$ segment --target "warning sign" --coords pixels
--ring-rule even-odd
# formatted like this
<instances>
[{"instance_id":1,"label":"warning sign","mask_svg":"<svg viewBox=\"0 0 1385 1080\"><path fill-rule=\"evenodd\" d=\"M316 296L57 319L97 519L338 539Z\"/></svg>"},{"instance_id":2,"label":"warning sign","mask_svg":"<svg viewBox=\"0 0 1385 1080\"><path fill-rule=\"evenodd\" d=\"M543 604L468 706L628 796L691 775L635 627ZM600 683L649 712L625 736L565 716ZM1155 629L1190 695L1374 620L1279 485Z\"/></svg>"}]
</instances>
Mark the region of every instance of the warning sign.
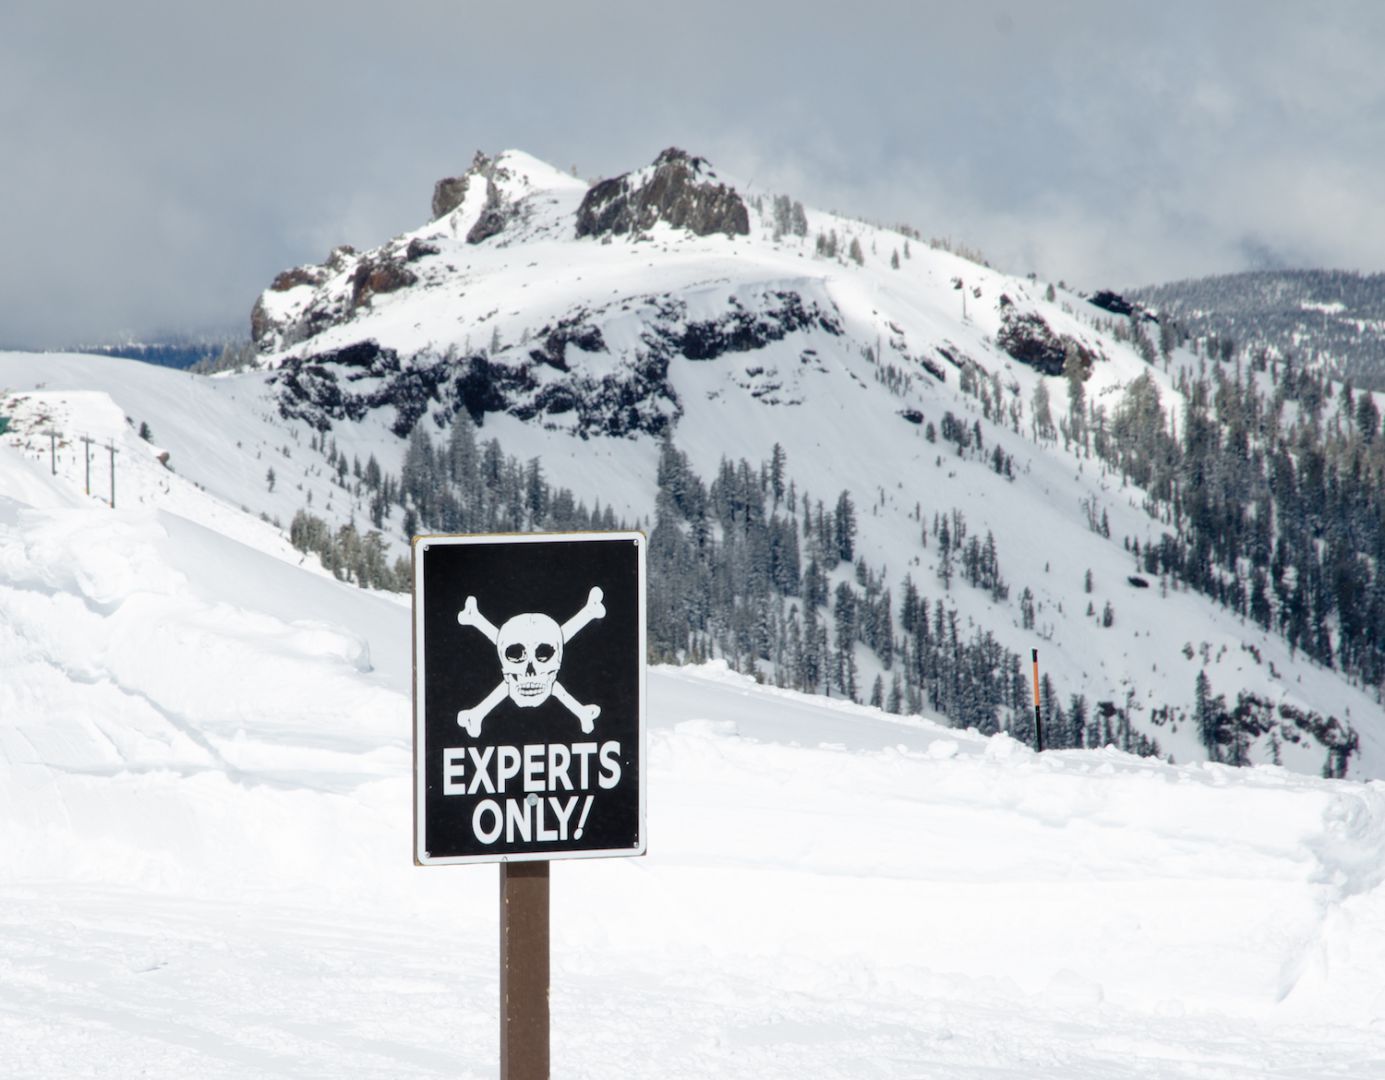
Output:
<instances>
[{"instance_id":1,"label":"warning sign","mask_svg":"<svg viewBox=\"0 0 1385 1080\"><path fill-rule=\"evenodd\" d=\"M414 546L415 861L422 864L635 855L644 853L645 539L640 533L417 537Z\"/></svg>"}]
</instances>

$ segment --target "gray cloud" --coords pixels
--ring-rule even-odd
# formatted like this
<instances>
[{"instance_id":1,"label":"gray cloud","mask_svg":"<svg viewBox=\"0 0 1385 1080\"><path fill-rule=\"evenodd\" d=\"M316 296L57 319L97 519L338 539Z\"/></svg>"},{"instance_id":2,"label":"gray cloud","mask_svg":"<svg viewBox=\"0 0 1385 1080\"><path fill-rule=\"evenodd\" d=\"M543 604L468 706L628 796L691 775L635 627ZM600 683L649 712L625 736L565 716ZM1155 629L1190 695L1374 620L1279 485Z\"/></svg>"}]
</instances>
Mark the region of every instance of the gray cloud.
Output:
<instances>
[{"instance_id":1,"label":"gray cloud","mask_svg":"<svg viewBox=\"0 0 1385 1080\"><path fill-rule=\"evenodd\" d=\"M996 264L1088 287L1142 283L1247 267L1268 259L1379 270L1385 223L1374 189L1385 147L1384 9L1373 3L1169 3L1134 9L1094 1L1045 3L669 5L602 0L584 4L331 3L56 3L0 10L0 234L8 257L0 263L0 342L38 346L174 330L243 327L255 295L279 268L322 257L335 242L370 246L425 219L433 179L464 167L474 149L516 146L587 176L606 175L645 163L664 145L679 144L709 156L726 172L813 203L954 238L985 251Z\"/></svg>"}]
</instances>

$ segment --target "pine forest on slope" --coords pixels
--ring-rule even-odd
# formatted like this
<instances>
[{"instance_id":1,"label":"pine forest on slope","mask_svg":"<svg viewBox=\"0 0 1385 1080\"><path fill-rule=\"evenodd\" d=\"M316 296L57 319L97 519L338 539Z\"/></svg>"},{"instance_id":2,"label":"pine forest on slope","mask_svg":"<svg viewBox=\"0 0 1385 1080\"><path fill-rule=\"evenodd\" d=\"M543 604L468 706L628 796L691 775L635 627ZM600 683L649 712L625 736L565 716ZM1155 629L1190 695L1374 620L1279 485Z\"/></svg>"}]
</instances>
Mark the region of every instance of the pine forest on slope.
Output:
<instances>
[{"instance_id":1,"label":"pine forest on slope","mask_svg":"<svg viewBox=\"0 0 1385 1080\"><path fill-rule=\"evenodd\" d=\"M1153 311L1173 318L1189 333L1213 343L1213 348L1253 358L1263 352L1279 359L1318 369L1340 381L1348 381L1360 388L1385 389L1385 275L1332 270L1251 271L1132 289L1127 295Z\"/></svg>"}]
</instances>

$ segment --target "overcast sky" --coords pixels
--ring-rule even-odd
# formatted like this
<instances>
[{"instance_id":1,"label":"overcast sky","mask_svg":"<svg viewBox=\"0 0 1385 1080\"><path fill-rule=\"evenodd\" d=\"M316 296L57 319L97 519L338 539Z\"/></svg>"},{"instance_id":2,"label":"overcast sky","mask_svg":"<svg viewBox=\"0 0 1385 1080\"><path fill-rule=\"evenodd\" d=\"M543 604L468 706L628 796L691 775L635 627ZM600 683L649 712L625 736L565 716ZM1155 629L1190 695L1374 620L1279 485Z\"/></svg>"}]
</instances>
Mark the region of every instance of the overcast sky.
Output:
<instances>
[{"instance_id":1,"label":"overcast sky","mask_svg":"<svg viewBox=\"0 0 1385 1080\"><path fill-rule=\"evenodd\" d=\"M964 242L1001 267L1087 288L1136 285L1263 266L1385 270L1385 3L1064 0L822 3L495 2L139 2L6 0L0 10L0 345L43 347L183 331L223 330L246 335L253 299L280 268L321 259L339 242L368 248L427 220L433 181L464 169L476 149L519 148L586 177L626 172L675 144L710 158L720 171L822 206Z\"/></svg>"}]
</instances>

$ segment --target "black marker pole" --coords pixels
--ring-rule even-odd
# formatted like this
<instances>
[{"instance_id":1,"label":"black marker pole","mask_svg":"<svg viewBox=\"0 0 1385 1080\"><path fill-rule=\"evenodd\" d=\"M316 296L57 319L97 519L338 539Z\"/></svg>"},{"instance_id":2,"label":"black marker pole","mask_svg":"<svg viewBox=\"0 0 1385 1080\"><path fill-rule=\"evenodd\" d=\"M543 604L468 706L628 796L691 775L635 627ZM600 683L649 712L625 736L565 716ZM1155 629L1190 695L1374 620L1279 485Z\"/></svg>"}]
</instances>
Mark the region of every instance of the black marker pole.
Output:
<instances>
[{"instance_id":1,"label":"black marker pole","mask_svg":"<svg viewBox=\"0 0 1385 1080\"><path fill-rule=\"evenodd\" d=\"M110 507L115 510L116 502L116 490L115 457L119 451L114 447L113 439L108 441L106 447L110 454Z\"/></svg>"},{"instance_id":2,"label":"black marker pole","mask_svg":"<svg viewBox=\"0 0 1385 1080\"><path fill-rule=\"evenodd\" d=\"M1034 708L1036 751L1042 752L1044 748L1040 701L1040 690L1037 648L1033 648L1032 652L1033 668Z\"/></svg>"},{"instance_id":3,"label":"black marker pole","mask_svg":"<svg viewBox=\"0 0 1385 1080\"><path fill-rule=\"evenodd\" d=\"M89 436L82 436L81 440L85 445L85 494L90 496L91 492L91 448L92 444L95 440Z\"/></svg>"}]
</instances>

